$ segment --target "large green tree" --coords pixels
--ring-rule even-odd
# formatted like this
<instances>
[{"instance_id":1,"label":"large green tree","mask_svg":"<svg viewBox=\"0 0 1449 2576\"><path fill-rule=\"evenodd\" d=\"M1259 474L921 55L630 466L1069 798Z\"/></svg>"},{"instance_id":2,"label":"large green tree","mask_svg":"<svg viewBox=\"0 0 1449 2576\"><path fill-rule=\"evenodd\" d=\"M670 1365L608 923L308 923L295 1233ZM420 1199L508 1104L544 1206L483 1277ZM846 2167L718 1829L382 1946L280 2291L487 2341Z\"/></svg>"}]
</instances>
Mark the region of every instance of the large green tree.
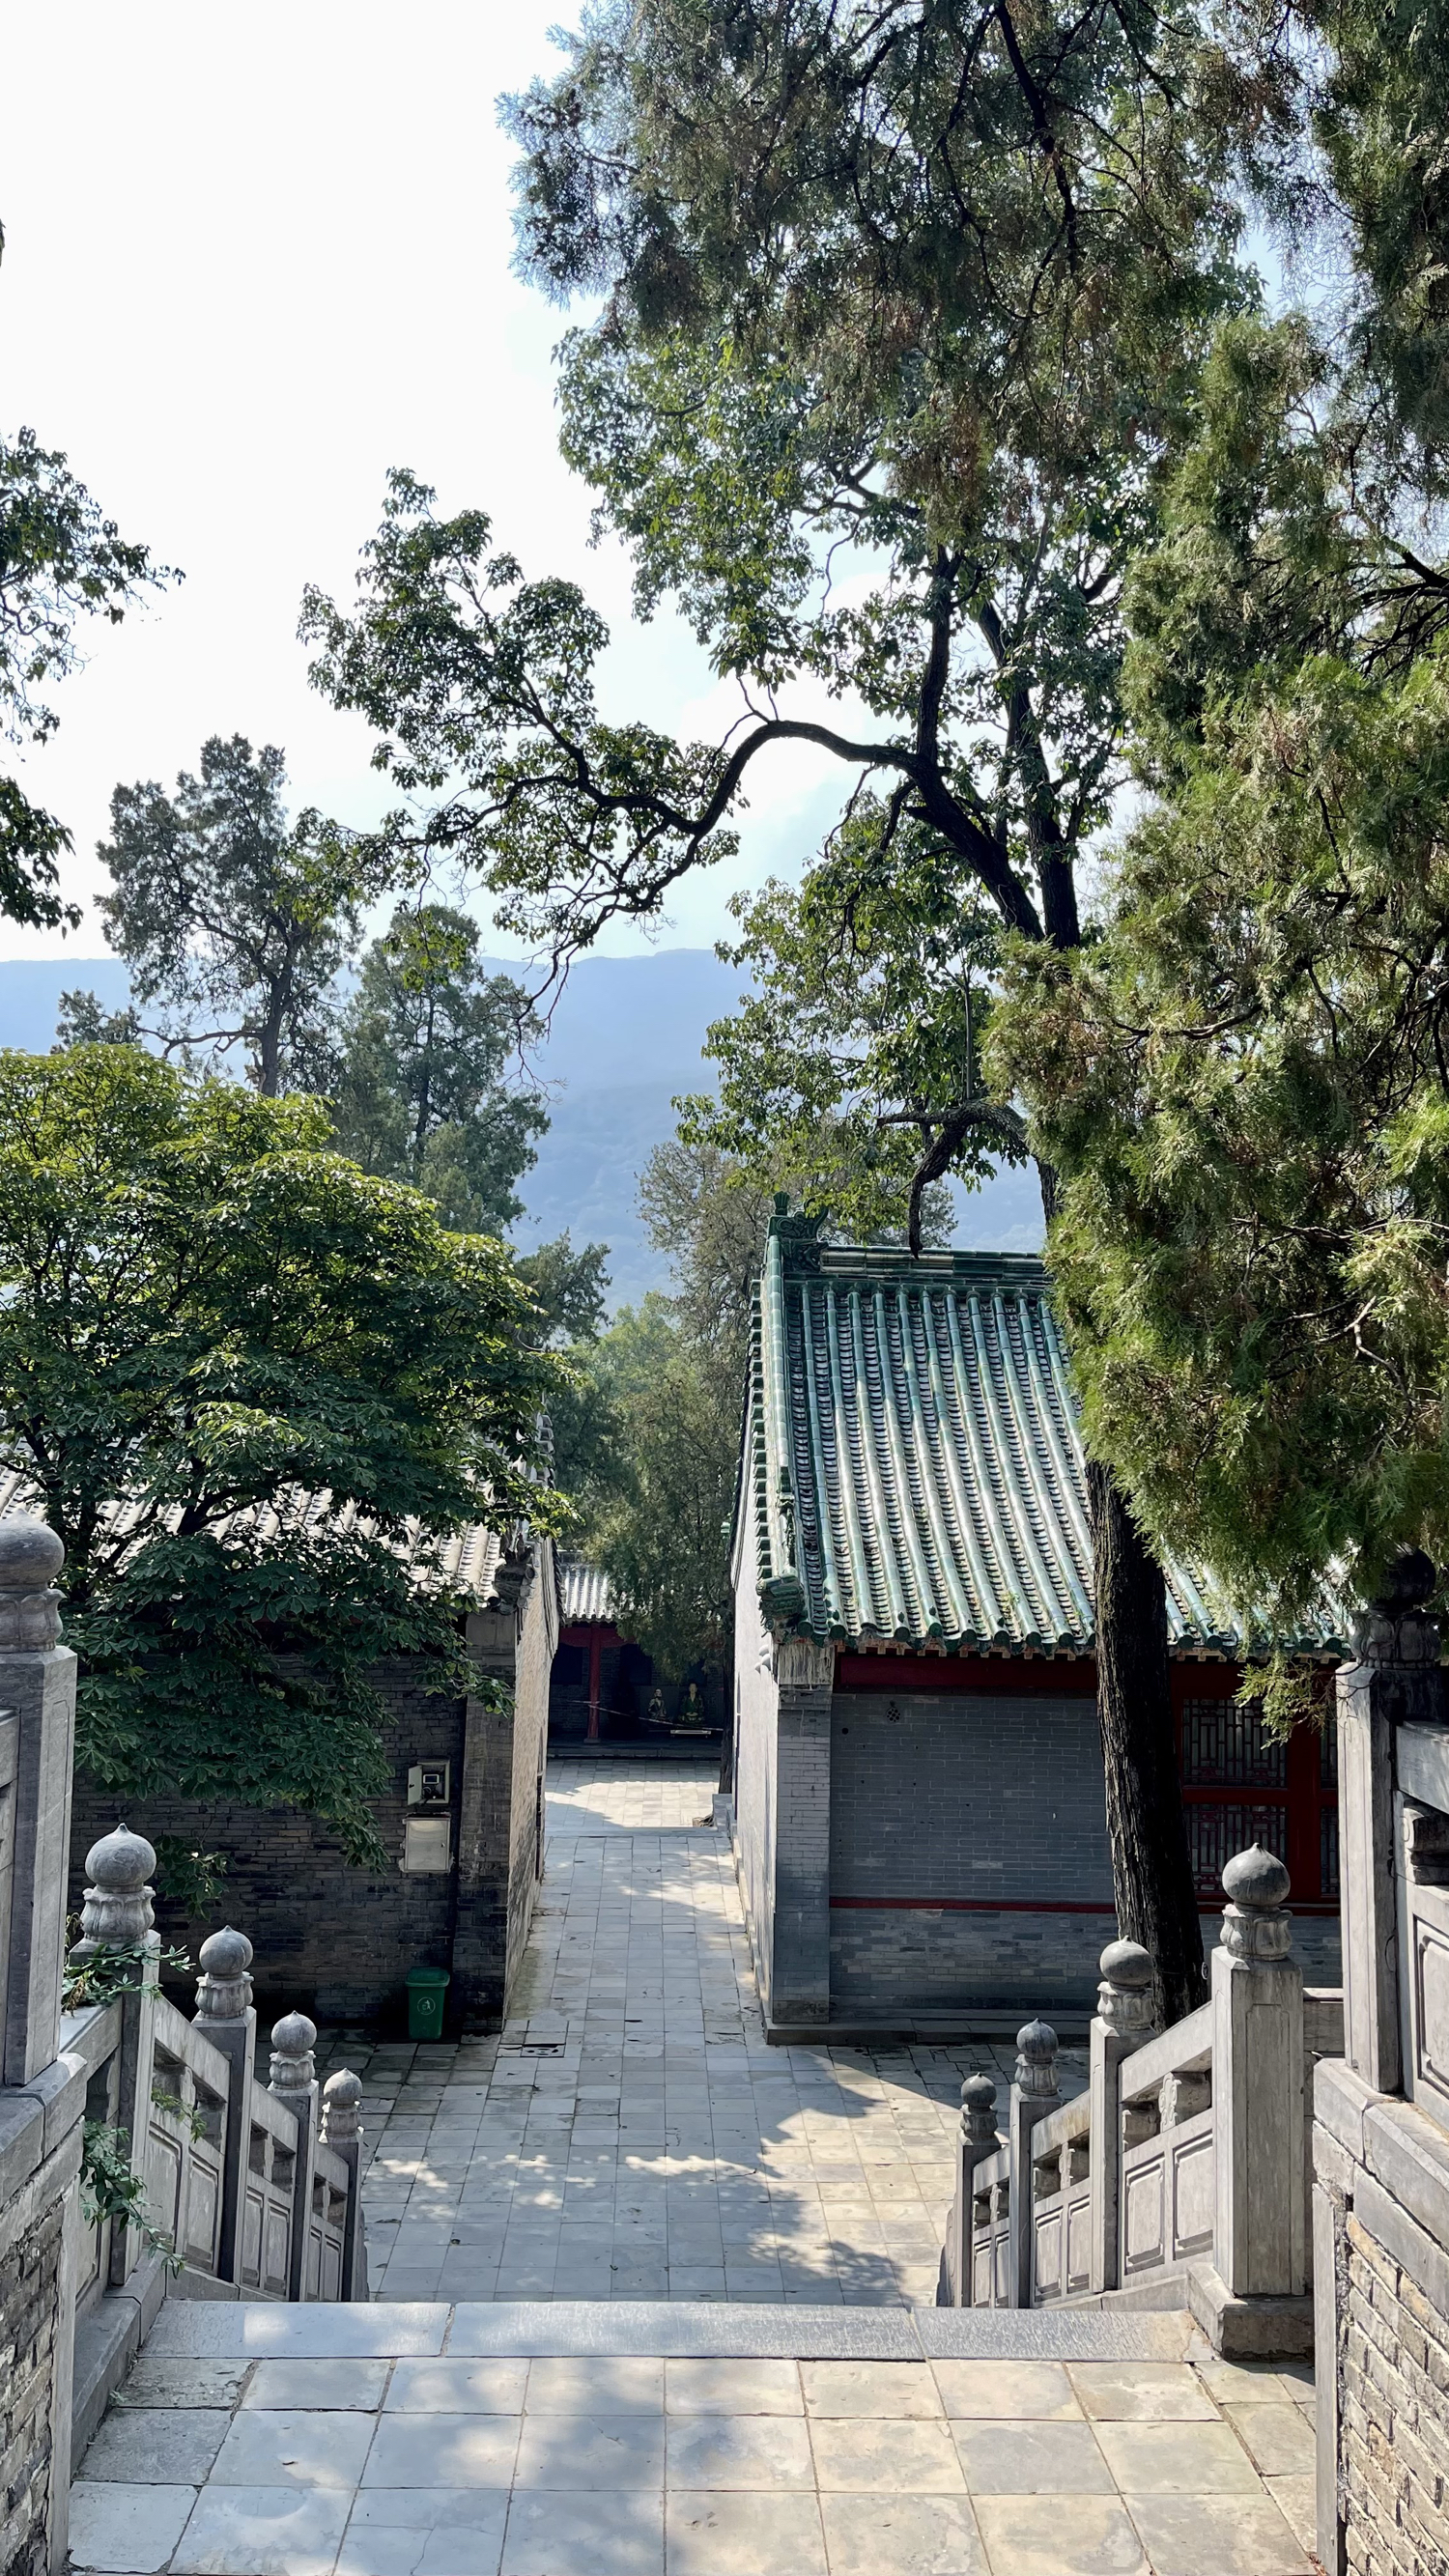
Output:
<instances>
[{"instance_id":1,"label":"large green tree","mask_svg":"<svg viewBox=\"0 0 1449 2576\"><path fill-rule=\"evenodd\" d=\"M363 905L381 888L375 856L310 810L290 822L284 801L284 754L271 745L257 751L240 736L210 738L202 747L199 775L181 773L171 796L155 780L117 786L111 799L111 838L98 849L114 883L99 905L108 941L130 968L133 1001L152 1016L142 1027L167 1051L214 1064L243 1049L250 1079L265 1098L289 1088L322 1088L330 1065L337 979L357 941Z\"/></svg>"},{"instance_id":2,"label":"large green tree","mask_svg":"<svg viewBox=\"0 0 1449 2576\"><path fill-rule=\"evenodd\" d=\"M1372 337L1332 351L1301 318L1226 333L1207 373L1198 436L1172 483L1163 544L1138 570L1131 677L1152 804L1116 858L1104 937L1071 960L1019 954L996 1034L1002 1074L1026 1092L1035 1136L1062 1176L1051 1242L1093 1438L1128 1480L1159 1537L1201 1551L1237 1598L1265 1597L1289 1632L1331 1568L1348 1589L1371 1590L1401 1546L1449 1554L1449 1336L1442 1289L1449 1236L1449 583L1425 536L1438 460L1393 411L1403 347L1391 329L1382 371Z\"/></svg>"},{"instance_id":3,"label":"large green tree","mask_svg":"<svg viewBox=\"0 0 1449 2576\"><path fill-rule=\"evenodd\" d=\"M0 734L13 744L44 745L59 721L41 692L77 669L82 657L75 630L84 618L98 616L115 625L145 590L177 577L153 563L146 548L123 539L70 469L64 454L41 447L32 429L21 428L13 440L0 439ZM30 927L79 926L81 912L59 894L59 860L74 847L70 829L29 797L15 778L0 775L0 913Z\"/></svg>"},{"instance_id":4,"label":"large green tree","mask_svg":"<svg viewBox=\"0 0 1449 2576\"><path fill-rule=\"evenodd\" d=\"M530 1304L500 1245L447 1232L418 1192L366 1177L332 1150L322 1103L266 1100L235 1084L191 1080L134 1046L96 1045L45 1058L0 1053L0 1451L66 1545L67 1632L81 1659L77 1754L92 1776L141 1803L156 1794L308 1807L337 1826L355 1857L379 1859L367 1800L381 1783L377 1703L366 1669L378 1655L413 1651L431 1657L439 1688L467 1687L455 1601L435 1571L445 1537L461 1520L523 1516L550 1527L554 1497L540 1475L539 1424L558 1366L529 1344Z\"/></svg>"},{"instance_id":5,"label":"large green tree","mask_svg":"<svg viewBox=\"0 0 1449 2576\"><path fill-rule=\"evenodd\" d=\"M1154 534L1160 469L1181 432L1212 326L1255 292L1234 263L1239 221L1228 162L1247 88L1260 128L1277 116L1282 81L1247 83L1192 9L959 7L956 1L640 0L594 19L557 80L520 102L522 257L555 291L595 290L601 318L564 344L564 450L598 488L602 516L633 548L641 609L671 594L742 695L742 719L720 743L690 745L599 717L592 681L605 630L569 584L526 581L477 512L439 521L415 479L395 475L351 618L314 594L304 612L321 687L375 725L379 762L427 812L422 826L400 808L384 840L446 847L476 863L514 920L564 955L617 915L655 912L683 873L730 850L740 798L780 743L813 744L877 804L850 817L882 883L918 862L953 882L956 911L990 903L1004 928L1056 950L1079 940L1078 855L1103 826L1124 771L1121 587L1126 564ZM1201 1992L1201 1940L1176 1783L1161 1575L1111 1474L1092 1462L1101 1705L1119 1918L1154 1951L1167 2008L1184 2010ZM965 1049L942 1096L903 1103L969 1167L980 1149Z\"/></svg>"},{"instance_id":6,"label":"large green tree","mask_svg":"<svg viewBox=\"0 0 1449 2576\"><path fill-rule=\"evenodd\" d=\"M766 1185L788 1173L802 1203L857 1240L904 1232L913 1250L949 1238L952 1209L938 1183L944 1172L970 1183L988 1177L995 1155L1025 1158L1025 1128L1009 1102L993 1103L981 1075L980 1048L989 1016L997 946L995 918L961 886L959 865L933 836L906 825L896 834L894 867L880 867L880 811L864 798L797 889L772 880L761 892L731 899L743 936L722 953L751 972L753 988L733 1015L711 1025L704 1050L721 1066L719 1089L683 1102L683 1136L716 1145Z\"/></svg>"},{"instance_id":7,"label":"large green tree","mask_svg":"<svg viewBox=\"0 0 1449 2576\"><path fill-rule=\"evenodd\" d=\"M480 964L478 924L438 902L398 906L388 930L368 948L341 1026L338 1068L332 1084L339 1144L367 1170L408 1181L435 1201L446 1224L462 1230L498 1233L523 1211L514 1186L535 1158L532 1141L548 1124L541 1094L510 1077L510 1066L524 1045L543 1034L520 987L507 977L487 974Z\"/></svg>"}]
</instances>

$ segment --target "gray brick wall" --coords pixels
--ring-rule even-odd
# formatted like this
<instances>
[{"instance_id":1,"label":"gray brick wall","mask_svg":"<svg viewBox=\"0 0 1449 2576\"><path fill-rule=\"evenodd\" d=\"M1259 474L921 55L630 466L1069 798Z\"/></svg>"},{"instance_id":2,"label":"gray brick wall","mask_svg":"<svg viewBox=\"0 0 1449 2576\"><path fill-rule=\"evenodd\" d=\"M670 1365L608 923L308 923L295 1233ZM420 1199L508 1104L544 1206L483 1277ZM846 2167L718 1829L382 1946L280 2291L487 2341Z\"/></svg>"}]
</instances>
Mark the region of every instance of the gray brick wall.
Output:
<instances>
[{"instance_id":1,"label":"gray brick wall","mask_svg":"<svg viewBox=\"0 0 1449 2576\"><path fill-rule=\"evenodd\" d=\"M253 1941L258 2004L263 2013L298 2007L327 2022L400 2022L406 2009L406 1970L413 1965L452 1966L449 2015L452 2028L497 2026L522 1959L536 1896L541 1775L546 1743L549 1673L558 1633L550 1551L543 1549L538 1573L522 1588L519 1605L470 1617L467 1636L479 1666L513 1684L512 1712L427 1691L421 1659L397 1658L372 1670L388 1712L382 1736L391 1782L373 1812L392 1865L383 1875L349 1865L337 1837L300 1811L263 1811L239 1803L151 1800L124 1820L150 1836L172 1835L227 1856L227 1874L208 1920L187 1925L163 1907L162 1928L193 1951L222 1922L232 1922ZM422 1759L451 1762L454 1868L447 1874L402 1873L408 1768ZM77 1779L72 1831L72 1907L79 1908L85 1850L119 1821L116 1797Z\"/></svg>"},{"instance_id":2,"label":"gray brick wall","mask_svg":"<svg viewBox=\"0 0 1449 2576\"><path fill-rule=\"evenodd\" d=\"M254 1978L263 2008L302 2008L323 2021L350 2021L402 2014L407 1967L449 1963L454 1899L452 1876L401 1873L408 1767L422 1759L449 1760L453 1767L455 1815L464 1745L464 1701L424 1692L415 1659L401 1658L376 1667L373 1676L388 1707L383 1743L391 1781L373 1813L393 1867L385 1876L350 1866L335 1834L299 1810L260 1810L241 1803L172 1800L122 1801L125 1822L152 1838L171 1834L227 1858L227 1874L206 1922L187 1926L164 1904L159 1918L168 1937L192 1946L224 1921L244 1931L255 1946ZM78 1910L87 1848L119 1821L118 1799L80 1774L76 1784L72 1830L72 1908Z\"/></svg>"},{"instance_id":3,"label":"gray brick wall","mask_svg":"<svg viewBox=\"0 0 1449 2576\"><path fill-rule=\"evenodd\" d=\"M772 1669L770 1643L760 1616L756 1586L756 1553L752 1519L746 1511L735 1578L734 1686L735 1690L735 1845L736 1861L759 1985L767 2013L771 2005L775 1917L775 1888L778 1692Z\"/></svg>"},{"instance_id":4,"label":"gray brick wall","mask_svg":"<svg viewBox=\"0 0 1449 2576\"><path fill-rule=\"evenodd\" d=\"M967 1897L1111 1902L1112 1887L1098 1722L1090 1696L837 1694L832 1711L831 1885L834 1896Z\"/></svg>"},{"instance_id":5,"label":"gray brick wall","mask_svg":"<svg viewBox=\"0 0 1449 2576\"><path fill-rule=\"evenodd\" d=\"M79 2157L79 2137L73 2133L65 2146L37 2169L0 2213L0 2564L10 2576L45 2576L49 2561L47 2530L53 2462L53 2406L62 2326L64 2209ZM59 2415L63 2439L66 2414Z\"/></svg>"}]
</instances>

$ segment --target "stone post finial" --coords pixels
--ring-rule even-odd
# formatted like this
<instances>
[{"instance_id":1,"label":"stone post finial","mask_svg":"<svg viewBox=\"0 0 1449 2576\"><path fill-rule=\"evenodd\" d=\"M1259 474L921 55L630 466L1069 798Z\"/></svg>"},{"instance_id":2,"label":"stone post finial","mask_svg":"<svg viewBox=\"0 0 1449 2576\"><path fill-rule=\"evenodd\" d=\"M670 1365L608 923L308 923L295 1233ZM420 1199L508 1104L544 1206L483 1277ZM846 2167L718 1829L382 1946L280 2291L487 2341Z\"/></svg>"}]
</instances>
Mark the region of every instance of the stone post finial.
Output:
<instances>
[{"instance_id":1,"label":"stone post finial","mask_svg":"<svg viewBox=\"0 0 1449 2576\"><path fill-rule=\"evenodd\" d=\"M60 1631L59 1604L61 1596L54 1583L64 1563L64 1546L58 1535L41 1519L19 1513L0 1520L0 1651L45 1651L59 1643Z\"/></svg>"},{"instance_id":2,"label":"stone post finial","mask_svg":"<svg viewBox=\"0 0 1449 2576\"><path fill-rule=\"evenodd\" d=\"M1057 2093L1057 2063L1058 2041L1056 2031L1043 2020L1036 2019L1022 2027L1017 2034L1018 2053L1014 2073L1014 2082L1026 2098L1054 2098Z\"/></svg>"},{"instance_id":3,"label":"stone post finial","mask_svg":"<svg viewBox=\"0 0 1449 2576\"><path fill-rule=\"evenodd\" d=\"M1229 1860L1222 1873L1222 1884L1230 1902L1224 1909L1220 1945L1232 1956L1258 1962L1276 1962L1287 1958L1292 1948L1292 1920L1285 1903L1291 1887L1285 1863L1258 1843Z\"/></svg>"},{"instance_id":4,"label":"stone post finial","mask_svg":"<svg viewBox=\"0 0 1449 2576\"><path fill-rule=\"evenodd\" d=\"M1433 1563L1421 1549L1405 1550L1390 1566L1379 1592L1368 1604L1358 1624L1354 1641L1356 1655L1365 1664L1433 1665L1438 1663L1439 1625L1424 1608L1438 1581Z\"/></svg>"},{"instance_id":5,"label":"stone post finial","mask_svg":"<svg viewBox=\"0 0 1449 2576\"><path fill-rule=\"evenodd\" d=\"M963 2142L972 2149L993 2148L997 2142L996 2102L997 2088L994 2079L983 2071L965 2078L961 2087L961 2133Z\"/></svg>"},{"instance_id":6,"label":"stone post finial","mask_svg":"<svg viewBox=\"0 0 1449 2576\"><path fill-rule=\"evenodd\" d=\"M323 2087L321 2134L324 2142L335 2147L350 2143L360 2135L359 2108L363 2088L361 2078L351 2070L342 2067L330 2076Z\"/></svg>"},{"instance_id":7,"label":"stone post finial","mask_svg":"<svg viewBox=\"0 0 1449 2576\"><path fill-rule=\"evenodd\" d=\"M150 1842L121 1825L92 1846L86 1857L87 1884L83 1894L82 1937L71 1953L72 1960L91 1957L99 1947L132 1947L144 1941L154 1928L153 1889L149 1882L157 1857Z\"/></svg>"},{"instance_id":8,"label":"stone post finial","mask_svg":"<svg viewBox=\"0 0 1449 2576\"><path fill-rule=\"evenodd\" d=\"M252 2003L252 1980L249 1972L254 1953L250 1939L232 1927L225 1927L204 1940L199 1951L200 1974L197 1981L197 2019L208 2021L231 2021L243 2019Z\"/></svg>"},{"instance_id":9,"label":"stone post finial","mask_svg":"<svg viewBox=\"0 0 1449 2576\"><path fill-rule=\"evenodd\" d=\"M269 2090L280 2095L307 2091L315 2081L315 2063L313 2054L317 2033L315 2022L301 2012L293 2012L278 2021L272 2030Z\"/></svg>"},{"instance_id":10,"label":"stone post finial","mask_svg":"<svg viewBox=\"0 0 1449 2576\"><path fill-rule=\"evenodd\" d=\"M1140 1943L1120 1939L1104 1948L1099 1961L1101 1980L1098 1991L1098 2015L1109 2031L1120 2037L1141 2038L1154 2028L1153 1994L1154 1973L1151 1955Z\"/></svg>"}]
</instances>

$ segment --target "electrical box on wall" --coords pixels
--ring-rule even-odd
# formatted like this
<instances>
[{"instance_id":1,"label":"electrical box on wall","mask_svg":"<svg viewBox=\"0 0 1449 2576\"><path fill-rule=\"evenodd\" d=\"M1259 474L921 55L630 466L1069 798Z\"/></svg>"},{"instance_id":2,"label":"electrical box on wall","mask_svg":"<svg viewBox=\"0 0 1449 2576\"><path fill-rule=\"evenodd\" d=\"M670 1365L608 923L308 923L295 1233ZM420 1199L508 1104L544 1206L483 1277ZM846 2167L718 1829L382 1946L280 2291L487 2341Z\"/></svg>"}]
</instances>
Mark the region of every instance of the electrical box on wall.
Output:
<instances>
[{"instance_id":1,"label":"electrical box on wall","mask_svg":"<svg viewBox=\"0 0 1449 2576\"><path fill-rule=\"evenodd\" d=\"M446 1760L420 1762L410 1767L407 1777L407 1803L410 1808L435 1808L449 1806L451 1793L451 1763Z\"/></svg>"},{"instance_id":2,"label":"electrical box on wall","mask_svg":"<svg viewBox=\"0 0 1449 2576\"><path fill-rule=\"evenodd\" d=\"M451 1868L451 1820L445 1815L411 1815L406 1819L401 1867L404 1873L421 1874L446 1874Z\"/></svg>"}]
</instances>

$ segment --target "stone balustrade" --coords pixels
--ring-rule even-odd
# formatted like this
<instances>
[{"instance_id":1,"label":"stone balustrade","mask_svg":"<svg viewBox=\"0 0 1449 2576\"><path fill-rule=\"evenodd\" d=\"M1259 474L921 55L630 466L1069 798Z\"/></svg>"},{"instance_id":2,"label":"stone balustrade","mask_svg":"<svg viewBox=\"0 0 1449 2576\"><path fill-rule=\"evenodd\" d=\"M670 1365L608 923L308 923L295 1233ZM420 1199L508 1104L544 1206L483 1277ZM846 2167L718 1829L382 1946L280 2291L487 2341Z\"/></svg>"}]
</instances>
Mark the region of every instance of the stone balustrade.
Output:
<instances>
[{"instance_id":1,"label":"stone balustrade","mask_svg":"<svg viewBox=\"0 0 1449 2576\"><path fill-rule=\"evenodd\" d=\"M15 1515L0 1523L0 2460L0 2576L64 2576L70 2469L172 2283L244 2299L347 2300L368 2295L359 2195L359 2079L339 2071L319 2103L312 2058L315 2026L290 2014L274 2030L270 2088L257 2075L250 1941L228 1926L202 1944L193 2018L161 1991L150 1842L121 1823L90 1848L79 1941L65 1954L76 1660L59 1635L61 1542L43 1523ZM63 2009L68 1974L75 2010Z\"/></svg>"},{"instance_id":2,"label":"stone balustrade","mask_svg":"<svg viewBox=\"0 0 1449 2576\"><path fill-rule=\"evenodd\" d=\"M1208 2003L1163 2034L1152 2028L1153 1961L1138 1944L1117 1940L1104 1951L1085 2091L1061 2100L1056 2032L1039 2020L1022 2028L1004 2135L997 2135L992 2081L977 2075L963 2085L957 2185L942 2261L942 2303L1002 2307L1177 2297L1192 2310L1222 2352L1297 2354L1310 2348L1312 2327L1305 2220L1306 2141L1304 1992L1293 1951L1287 1870L1272 1854L1256 1846L1230 1861L1222 1877L1227 1899ZM1330 2031L1335 1998L1316 1998L1315 2039Z\"/></svg>"}]
</instances>

